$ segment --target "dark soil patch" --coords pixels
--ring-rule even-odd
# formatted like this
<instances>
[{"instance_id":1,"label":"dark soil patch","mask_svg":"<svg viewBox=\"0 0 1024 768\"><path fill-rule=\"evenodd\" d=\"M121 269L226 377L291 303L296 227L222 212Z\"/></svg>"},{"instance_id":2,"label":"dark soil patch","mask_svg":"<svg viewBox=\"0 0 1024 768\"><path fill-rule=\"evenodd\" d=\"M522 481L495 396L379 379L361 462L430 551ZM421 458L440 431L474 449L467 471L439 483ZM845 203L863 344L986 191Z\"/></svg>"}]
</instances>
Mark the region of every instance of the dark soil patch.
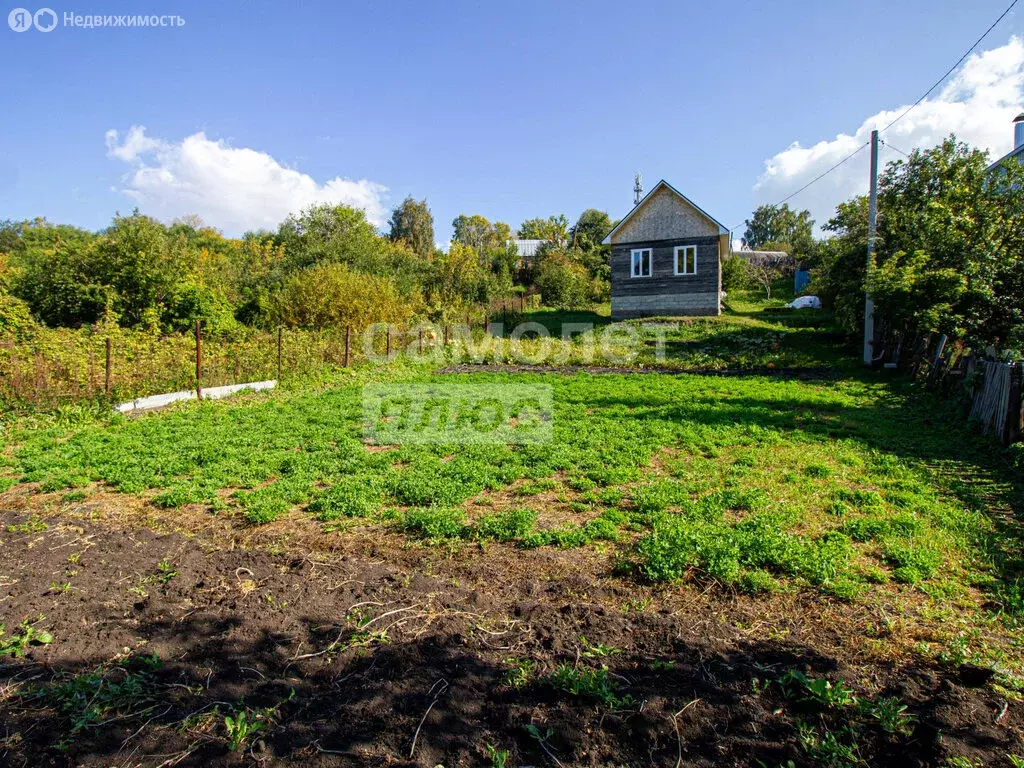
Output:
<instances>
[{"instance_id":1,"label":"dark soil patch","mask_svg":"<svg viewBox=\"0 0 1024 768\"><path fill-rule=\"evenodd\" d=\"M461 563L458 580L444 566L442 554L416 560L348 554L326 563L310 557L217 547L198 538L50 519L47 530L12 532L6 526L26 522L26 515L0 512L0 617L10 633L25 618L53 635L52 644L33 646L23 658L0 660L0 764L16 766L401 765L488 766L487 744L512 753L507 765L631 766L808 764L798 736L800 724L836 734L852 718L848 710L820 709L784 695L774 679L792 669L849 683L862 696L899 696L917 722L907 734L891 735L863 720L855 729L861 757L872 765L934 765L950 754L982 758L986 765L1008 764L1006 754L1021 752L1024 707L1001 699L974 670L860 663L800 642L749 640L711 607L701 615L623 604L643 592L572 568L557 581L512 568L515 556L475 557ZM557 689L543 679L561 664L594 671L606 666L617 695L630 698L620 710ZM246 709L264 728L230 751L224 717ZM123 696L90 722L81 716L118 684ZM519 687L509 681L514 658L534 665ZM542 747L524 726L532 724L549 736Z\"/></svg>"}]
</instances>

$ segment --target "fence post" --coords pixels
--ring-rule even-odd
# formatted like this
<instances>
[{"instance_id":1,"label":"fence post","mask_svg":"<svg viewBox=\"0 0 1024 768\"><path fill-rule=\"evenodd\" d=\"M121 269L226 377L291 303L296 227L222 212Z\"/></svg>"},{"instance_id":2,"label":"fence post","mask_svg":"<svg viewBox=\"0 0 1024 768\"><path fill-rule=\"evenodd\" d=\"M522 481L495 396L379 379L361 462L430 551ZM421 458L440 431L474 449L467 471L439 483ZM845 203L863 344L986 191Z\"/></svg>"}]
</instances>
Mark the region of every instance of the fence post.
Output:
<instances>
[{"instance_id":1,"label":"fence post","mask_svg":"<svg viewBox=\"0 0 1024 768\"><path fill-rule=\"evenodd\" d=\"M349 324L346 328L345 348L345 352L344 363L345 367L350 367L350 358L351 336L351 327Z\"/></svg>"},{"instance_id":2,"label":"fence post","mask_svg":"<svg viewBox=\"0 0 1024 768\"><path fill-rule=\"evenodd\" d=\"M421 326L419 329L419 355L422 356L423 352L423 330Z\"/></svg>"},{"instance_id":3,"label":"fence post","mask_svg":"<svg viewBox=\"0 0 1024 768\"><path fill-rule=\"evenodd\" d=\"M472 338L472 330L471 313L467 312L467 325L469 333L470 338Z\"/></svg>"},{"instance_id":4,"label":"fence post","mask_svg":"<svg viewBox=\"0 0 1024 768\"><path fill-rule=\"evenodd\" d=\"M939 339L932 363L925 385L929 388L937 381L939 371L938 367L940 363L947 341L947 336L943 333Z\"/></svg>"},{"instance_id":5,"label":"fence post","mask_svg":"<svg viewBox=\"0 0 1024 768\"><path fill-rule=\"evenodd\" d=\"M520 300L520 312L523 313L525 312L525 295L521 293Z\"/></svg>"},{"instance_id":6,"label":"fence post","mask_svg":"<svg viewBox=\"0 0 1024 768\"><path fill-rule=\"evenodd\" d=\"M1010 444L1018 441L1021 437L1022 417L1022 371L1021 363L1011 364L1008 400L1008 411L1005 418L1004 434L1000 436L1005 444Z\"/></svg>"},{"instance_id":7,"label":"fence post","mask_svg":"<svg viewBox=\"0 0 1024 768\"><path fill-rule=\"evenodd\" d=\"M111 393L112 375L112 342L109 336L105 341L105 392L108 397Z\"/></svg>"},{"instance_id":8,"label":"fence post","mask_svg":"<svg viewBox=\"0 0 1024 768\"><path fill-rule=\"evenodd\" d=\"M391 356L391 324L389 323L386 330L386 360L390 360Z\"/></svg>"},{"instance_id":9,"label":"fence post","mask_svg":"<svg viewBox=\"0 0 1024 768\"><path fill-rule=\"evenodd\" d=\"M195 357L196 385L197 399L202 400L201 374L202 356L201 341L200 320L197 319L195 323L195 340L196 348Z\"/></svg>"},{"instance_id":10,"label":"fence post","mask_svg":"<svg viewBox=\"0 0 1024 768\"><path fill-rule=\"evenodd\" d=\"M449 344L449 326L445 324L444 329L444 345L446 348Z\"/></svg>"},{"instance_id":11,"label":"fence post","mask_svg":"<svg viewBox=\"0 0 1024 768\"><path fill-rule=\"evenodd\" d=\"M277 337L277 377L279 383L282 376L282 344L283 328L279 326Z\"/></svg>"}]
</instances>

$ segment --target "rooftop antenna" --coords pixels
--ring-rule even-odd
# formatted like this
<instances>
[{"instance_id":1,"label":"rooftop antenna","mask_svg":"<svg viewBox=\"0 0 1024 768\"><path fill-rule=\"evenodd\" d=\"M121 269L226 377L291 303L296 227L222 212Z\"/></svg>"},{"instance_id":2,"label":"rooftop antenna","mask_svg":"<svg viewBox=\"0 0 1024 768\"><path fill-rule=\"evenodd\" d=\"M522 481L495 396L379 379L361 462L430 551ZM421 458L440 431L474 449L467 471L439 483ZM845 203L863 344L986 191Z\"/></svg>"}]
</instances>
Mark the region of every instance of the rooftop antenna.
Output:
<instances>
[{"instance_id":1,"label":"rooftop antenna","mask_svg":"<svg viewBox=\"0 0 1024 768\"><path fill-rule=\"evenodd\" d=\"M642 176L639 171L635 174L634 193L634 205L638 205L642 197L643 190L642 185Z\"/></svg>"}]
</instances>

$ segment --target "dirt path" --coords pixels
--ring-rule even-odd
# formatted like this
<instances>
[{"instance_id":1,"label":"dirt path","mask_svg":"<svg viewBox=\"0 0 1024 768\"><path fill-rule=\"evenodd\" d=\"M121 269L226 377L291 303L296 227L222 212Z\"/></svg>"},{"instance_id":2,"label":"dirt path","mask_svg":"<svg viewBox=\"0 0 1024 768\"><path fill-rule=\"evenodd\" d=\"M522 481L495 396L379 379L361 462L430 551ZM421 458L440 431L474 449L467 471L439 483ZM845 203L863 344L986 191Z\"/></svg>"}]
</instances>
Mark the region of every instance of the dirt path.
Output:
<instances>
[{"instance_id":1,"label":"dirt path","mask_svg":"<svg viewBox=\"0 0 1024 768\"><path fill-rule=\"evenodd\" d=\"M708 602L692 611L661 609L642 592L608 575L596 576L561 552L535 555L550 560L526 562L514 551L495 550L486 557L371 548L332 559L228 548L204 538L51 519L48 525L11 512L0 514L0 616L10 637L23 618L53 635L51 644L30 646L24 657L0 660L0 764L13 766L404 765L491 766L488 745L510 752L507 765L775 765L805 761L798 725L840 735L852 711L820 710L784 693L774 680L792 669L852 682L864 696L898 696L916 720L899 736L863 721L857 727L859 750L873 764L934 765L947 753L983 757L986 765L1007 764L1005 754L1020 751L1024 708L993 693L975 671L863 664L805 642L751 640L747 626L758 620L749 603ZM559 668L588 671L616 701L567 692L545 678ZM231 749L225 717L242 711L258 729Z\"/></svg>"}]
</instances>

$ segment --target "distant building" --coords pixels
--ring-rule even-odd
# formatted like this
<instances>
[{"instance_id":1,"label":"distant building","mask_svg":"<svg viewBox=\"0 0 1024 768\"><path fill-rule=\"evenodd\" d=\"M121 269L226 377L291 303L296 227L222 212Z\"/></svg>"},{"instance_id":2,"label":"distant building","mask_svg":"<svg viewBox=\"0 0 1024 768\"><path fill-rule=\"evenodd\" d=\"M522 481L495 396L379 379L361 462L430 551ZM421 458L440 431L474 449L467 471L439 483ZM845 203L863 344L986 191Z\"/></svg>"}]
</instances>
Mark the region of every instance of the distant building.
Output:
<instances>
[{"instance_id":1,"label":"distant building","mask_svg":"<svg viewBox=\"0 0 1024 768\"><path fill-rule=\"evenodd\" d=\"M1024 163L1024 113L1020 113L1013 121L1014 127L1014 148L1008 153L988 167L988 171L992 172L998 168L1003 162L1015 157L1018 163Z\"/></svg>"},{"instance_id":2,"label":"distant building","mask_svg":"<svg viewBox=\"0 0 1024 768\"><path fill-rule=\"evenodd\" d=\"M511 245L515 247L520 259L522 266L526 266L533 262L540 247L548 241L541 239L512 239L507 241L505 245Z\"/></svg>"},{"instance_id":3,"label":"distant building","mask_svg":"<svg viewBox=\"0 0 1024 768\"><path fill-rule=\"evenodd\" d=\"M738 251L733 251L733 253L753 263L768 261L769 262L785 262L790 259L789 254L784 251L776 251L754 250L742 249Z\"/></svg>"},{"instance_id":4,"label":"distant building","mask_svg":"<svg viewBox=\"0 0 1024 768\"><path fill-rule=\"evenodd\" d=\"M611 245L611 313L613 317L720 315L721 260L729 250L729 232L724 226L662 179L642 200L637 179L637 202L632 209L612 230L603 243Z\"/></svg>"}]
</instances>

